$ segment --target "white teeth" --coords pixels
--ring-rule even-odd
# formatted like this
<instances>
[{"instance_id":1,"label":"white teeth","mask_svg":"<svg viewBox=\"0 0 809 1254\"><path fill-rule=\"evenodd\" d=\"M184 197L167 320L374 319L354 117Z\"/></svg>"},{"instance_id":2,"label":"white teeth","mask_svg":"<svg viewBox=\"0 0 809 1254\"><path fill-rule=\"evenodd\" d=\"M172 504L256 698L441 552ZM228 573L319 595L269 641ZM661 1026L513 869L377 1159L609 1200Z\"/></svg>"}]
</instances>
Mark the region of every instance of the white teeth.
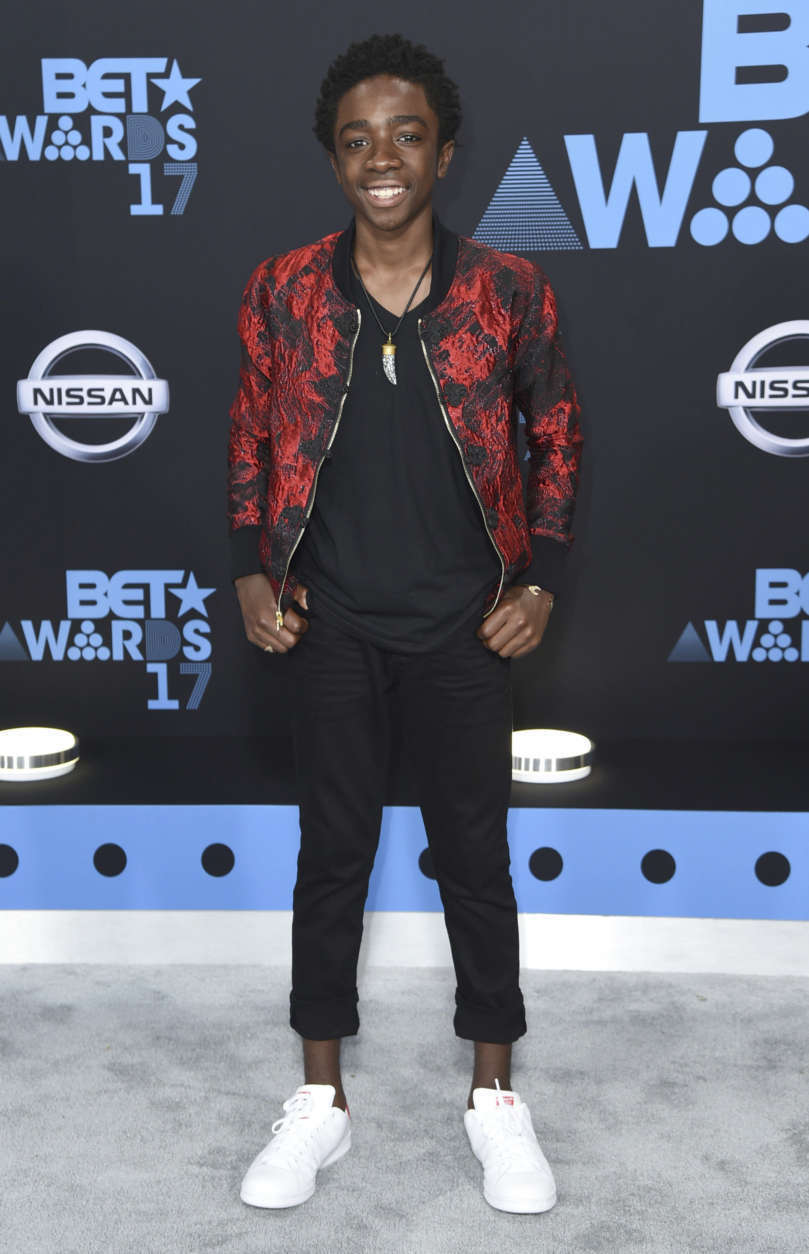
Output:
<instances>
[{"instance_id":1,"label":"white teeth","mask_svg":"<svg viewBox=\"0 0 809 1254\"><path fill-rule=\"evenodd\" d=\"M400 187L388 187L390 188L367 189L369 195L375 198L382 199L391 199L400 193L404 189Z\"/></svg>"}]
</instances>

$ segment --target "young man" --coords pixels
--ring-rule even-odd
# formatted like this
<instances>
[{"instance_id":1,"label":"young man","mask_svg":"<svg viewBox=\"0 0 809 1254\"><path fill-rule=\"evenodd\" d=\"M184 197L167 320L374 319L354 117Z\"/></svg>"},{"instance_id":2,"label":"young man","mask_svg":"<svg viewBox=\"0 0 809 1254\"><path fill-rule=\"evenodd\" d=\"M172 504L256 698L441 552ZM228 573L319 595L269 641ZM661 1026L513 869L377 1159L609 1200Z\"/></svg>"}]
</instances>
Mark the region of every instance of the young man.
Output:
<instances>
[{"instance_id":1,"label":"young man","mask_svg":"<svg viewBox=\"0 0 809 1254\"><path fill-rule=\"evenodd\" d=\"M421 809L441 896L457 980L454 1032L474 1042L474 1070L464 1120L473 1151L484 1166L484 1196L497 1209L521 1212L547 1211L557 1199L553 1177L535 1137L528 1108L510 1086L511 1045L527 1031L519 975L517 919L507 841L512 722L510 660L536 649L544 634L568 544L580 449L577 397L559 340L554 295L540 267L449 232L432 211L433 184L447 173L461 116L457 91L437 58L395 34L354 43L330 68L320 90L315 129L354 215L348 229L262 263L249 279L240 311L242 367L231 415L229 509L236 589L248 639L289 667L294 698L283 714L292 727L300 808L301 842L293 901L290 1025L302 1036L304 1078L242 1182L241 1199L261 1208L297 1205L313 1194L317 1170L348 1151L352 1132L339 1061L341 1037L358 1032L356 973L367 887L378 840L388 764L390 692L398 688L404 742L418 771ZM524 414L531 461L526 505L517 461L517 410Z\"/></svg>"}]
</instances>

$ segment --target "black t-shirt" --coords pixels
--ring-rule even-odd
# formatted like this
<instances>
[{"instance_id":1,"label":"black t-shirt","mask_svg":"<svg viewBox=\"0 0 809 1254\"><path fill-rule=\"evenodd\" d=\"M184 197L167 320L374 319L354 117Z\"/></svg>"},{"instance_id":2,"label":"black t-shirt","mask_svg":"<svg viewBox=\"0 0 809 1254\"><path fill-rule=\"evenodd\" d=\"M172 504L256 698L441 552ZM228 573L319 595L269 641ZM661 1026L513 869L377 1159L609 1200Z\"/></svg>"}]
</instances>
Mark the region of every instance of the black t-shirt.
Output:
<instances>
[{"instance_id":1,"label":"black t-shirt","mask_svg":"<svg viewBox=\"0 0 809 1254\"><path fill-rule=\"evenodd\" d=\"M296 575L309 589L309 608L350 632L394 651L417 652L433 648L465 622L481 619L486 595L499 578L501 563L485 528L480 508L440 408L418 332L418 321L442 296L435 277L453 271L458 238L443 230L437 234L431 294L406 314L395 337L397 385L392 385L383 374L380 329L347 256L341 284L361 311L361 325L354 352L352 380L329 457L321 466L311 518L291 562ZM398 318L374 301L375 312L386 331L394 329Z\"/></svg>"}]
</instances>

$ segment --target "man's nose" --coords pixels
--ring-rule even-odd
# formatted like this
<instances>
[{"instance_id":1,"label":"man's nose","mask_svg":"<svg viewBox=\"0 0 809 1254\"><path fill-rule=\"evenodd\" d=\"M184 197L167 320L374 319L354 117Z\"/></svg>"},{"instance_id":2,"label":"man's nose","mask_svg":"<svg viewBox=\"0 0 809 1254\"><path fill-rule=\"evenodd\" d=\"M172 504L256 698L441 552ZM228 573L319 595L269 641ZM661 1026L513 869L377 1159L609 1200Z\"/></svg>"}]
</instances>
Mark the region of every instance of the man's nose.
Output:
<instances>
[{"instance_id":1,"label":"man's nose","mask_svg":"<svg viewBox=\"0 0 809 1254\"><path fill-rule=\"evenodd\" d=\"M375 141L366 163L370 169L386 169L399 166L401 162L400 154L391 138L381 137Z\"/></svg>"}]
</instances>

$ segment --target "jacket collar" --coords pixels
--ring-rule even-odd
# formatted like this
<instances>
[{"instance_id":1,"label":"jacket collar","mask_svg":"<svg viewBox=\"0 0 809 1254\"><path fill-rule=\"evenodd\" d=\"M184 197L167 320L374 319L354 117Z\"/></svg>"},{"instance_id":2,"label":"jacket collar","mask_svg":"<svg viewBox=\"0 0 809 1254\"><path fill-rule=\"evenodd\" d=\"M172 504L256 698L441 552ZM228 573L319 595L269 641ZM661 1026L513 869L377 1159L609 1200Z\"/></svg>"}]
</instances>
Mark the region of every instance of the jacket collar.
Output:
<instances>
[{"instance_id":1,"label":"jacket collar","mask_svg":"<svg viewBox=\"0 0 809 1254\"><path fill-rule=\"evenodd\" d=\"M444 226L434 211L433 216L433 227L435 248L432 283L427 309L434 309L447 295L455 275L459 243L459 236ZM349 283L349 268L355 233L355 221L353 217L348 227L337 236L332 259L332 279L343 297L353 305Z\"/></svg>"}]
</instances>

